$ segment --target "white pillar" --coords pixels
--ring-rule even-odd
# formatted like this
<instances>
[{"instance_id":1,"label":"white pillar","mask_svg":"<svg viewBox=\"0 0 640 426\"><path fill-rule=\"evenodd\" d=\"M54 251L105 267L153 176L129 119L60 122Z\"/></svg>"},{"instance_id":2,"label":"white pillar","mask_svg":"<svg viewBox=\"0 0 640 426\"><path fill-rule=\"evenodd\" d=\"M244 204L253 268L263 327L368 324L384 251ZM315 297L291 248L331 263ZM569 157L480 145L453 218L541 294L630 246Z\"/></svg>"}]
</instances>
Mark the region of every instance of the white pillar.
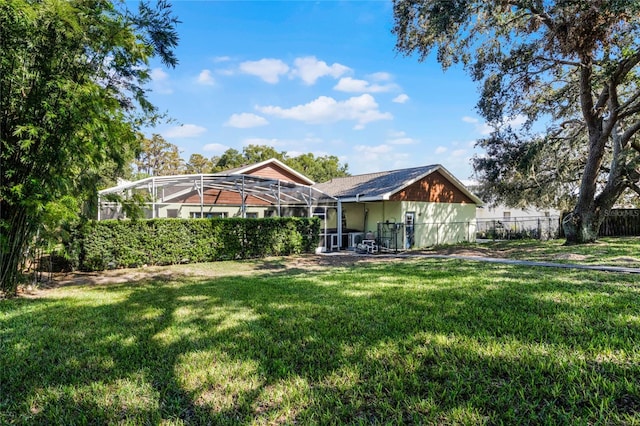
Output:
<instances>
[{"instance_id":1,"label":"white pillar","mask_svg":"<svg viewBox=\"0 0 640 426\"><path fill-rule=\"evenodd\" d=\"M339 246L341 246L342 240L342 204L340 200L338 200L337 203L337 216L336 220L337 224L337 232L338 242Z\"/></svg>"}]
</instances>

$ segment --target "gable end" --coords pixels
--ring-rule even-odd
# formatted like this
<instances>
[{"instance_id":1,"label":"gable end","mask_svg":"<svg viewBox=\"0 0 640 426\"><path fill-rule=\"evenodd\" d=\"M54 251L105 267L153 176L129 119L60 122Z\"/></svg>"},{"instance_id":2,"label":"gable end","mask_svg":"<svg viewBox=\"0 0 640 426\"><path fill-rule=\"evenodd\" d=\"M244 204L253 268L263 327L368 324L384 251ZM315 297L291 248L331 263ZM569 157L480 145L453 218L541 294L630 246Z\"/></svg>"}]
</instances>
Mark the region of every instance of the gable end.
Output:
<instances>
[{"instance_id":1,"label":"gable end","mask_svg":"<svg viewBox=\"0 0 640 426\"><path fill-rule=\"evenodd\" d=\"M422 179L398 191L390 196L390 201L412 201L423 202L446 203L464 203L475 204L475 202L454 185L444 176L439 171L435 171Z\"/></svg>"}]
</instances>

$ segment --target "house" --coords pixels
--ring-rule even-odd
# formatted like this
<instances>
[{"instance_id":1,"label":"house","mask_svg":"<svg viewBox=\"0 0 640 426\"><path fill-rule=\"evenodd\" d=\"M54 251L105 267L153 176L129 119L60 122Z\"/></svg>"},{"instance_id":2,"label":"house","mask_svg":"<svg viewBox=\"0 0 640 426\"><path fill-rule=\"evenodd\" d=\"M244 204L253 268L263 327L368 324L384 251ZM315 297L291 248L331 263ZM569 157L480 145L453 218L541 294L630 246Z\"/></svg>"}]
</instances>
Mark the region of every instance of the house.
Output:
<instances>
[{"instance_id":1,"label":"house","mask_svg":"<svg viewBox=\"0 0 640 426\"><path fill-rule=\"evenodd\" d=\"M271 159L259 163L227 170L222 173L151 177L134 182L127 182L99 192L99 219L122 218L127 217L119 199L136 197L143 200L146 218L196 218L229 217L260 218L274 216L319 216L323 221L321 249L330 250L353 248L367 239L383 249L393 250L424 247L436 244L475 240L476 206L481 205L481 200L473 194L441 165L418 167L339 178L318 184L276 159Z\"/></svg>"},{"instance_id":2,"label":"house","mask_svg":"<svg viewBox=\"0 0 640 426\"><path fill-rule=\"evenodd\" d=\"M329 240L327 246L331 249L356 247L360 241L374 238L381 247L391 250L426 247L433 245L475 240L476 207L483 202L440 164L332 179L312 187L337 199L336 208L327 210L325 219Z\"/></svg>"}]
</instances>

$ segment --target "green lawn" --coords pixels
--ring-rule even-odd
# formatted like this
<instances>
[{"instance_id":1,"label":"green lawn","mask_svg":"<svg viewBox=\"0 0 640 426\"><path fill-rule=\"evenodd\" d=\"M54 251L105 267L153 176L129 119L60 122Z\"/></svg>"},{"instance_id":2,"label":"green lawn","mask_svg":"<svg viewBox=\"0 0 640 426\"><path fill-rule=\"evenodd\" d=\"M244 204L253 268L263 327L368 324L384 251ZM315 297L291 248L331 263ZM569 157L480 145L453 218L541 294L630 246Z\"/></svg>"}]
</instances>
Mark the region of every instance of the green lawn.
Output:
<instances>
[{"instance_id":1,"label":"green lawn","mask_svg":"<svg viewBox=\"0 0 640 426\"><path fill-rule=\"evenodd\" d=\"M565 240L551 240L547 241L527 240L488 241L488 242L436 247L430 251L478 250L480 254L496 257L547 262L618 266L633 267L640 268L640 237L611 237L600 239L596 242L591 244L564 246Z\"/></svg>"},{"instance_id":2,"label":"green lawn","mask_svg":"<svg viewBox=\"0 0 640 426\"><path fill-rule=\"evenodd\" d=\"M640 286L635 275L520 267L451 260L424 259L399 262L357 262L350 267L284 270L280 261L209 264L202 267L207 276L183 276L188 266L166 269L174 274L125 284L63 287L42 292L38 297L0 301L0 424L293 424L417 424L640 424Z\"/></svg>"}]
</instances>

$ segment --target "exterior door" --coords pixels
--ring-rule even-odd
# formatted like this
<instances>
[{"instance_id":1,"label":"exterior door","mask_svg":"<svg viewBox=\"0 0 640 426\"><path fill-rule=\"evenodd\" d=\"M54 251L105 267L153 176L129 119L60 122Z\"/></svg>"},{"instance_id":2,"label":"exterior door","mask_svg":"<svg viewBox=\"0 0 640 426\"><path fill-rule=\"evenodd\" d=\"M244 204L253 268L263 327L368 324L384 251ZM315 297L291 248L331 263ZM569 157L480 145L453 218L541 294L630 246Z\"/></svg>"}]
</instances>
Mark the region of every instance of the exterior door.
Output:
<instances>
[{"instance_id":1,"label":"exterior door","mask_svg":"<svg viewBox=\"0 0 640 426\"><path fill-rule=\"evenodd\" d=\"M414 234L414 228L415 212L405 212L405 249L409 249L413 247L415 243Z\"/></svg>"}]
</instances>

